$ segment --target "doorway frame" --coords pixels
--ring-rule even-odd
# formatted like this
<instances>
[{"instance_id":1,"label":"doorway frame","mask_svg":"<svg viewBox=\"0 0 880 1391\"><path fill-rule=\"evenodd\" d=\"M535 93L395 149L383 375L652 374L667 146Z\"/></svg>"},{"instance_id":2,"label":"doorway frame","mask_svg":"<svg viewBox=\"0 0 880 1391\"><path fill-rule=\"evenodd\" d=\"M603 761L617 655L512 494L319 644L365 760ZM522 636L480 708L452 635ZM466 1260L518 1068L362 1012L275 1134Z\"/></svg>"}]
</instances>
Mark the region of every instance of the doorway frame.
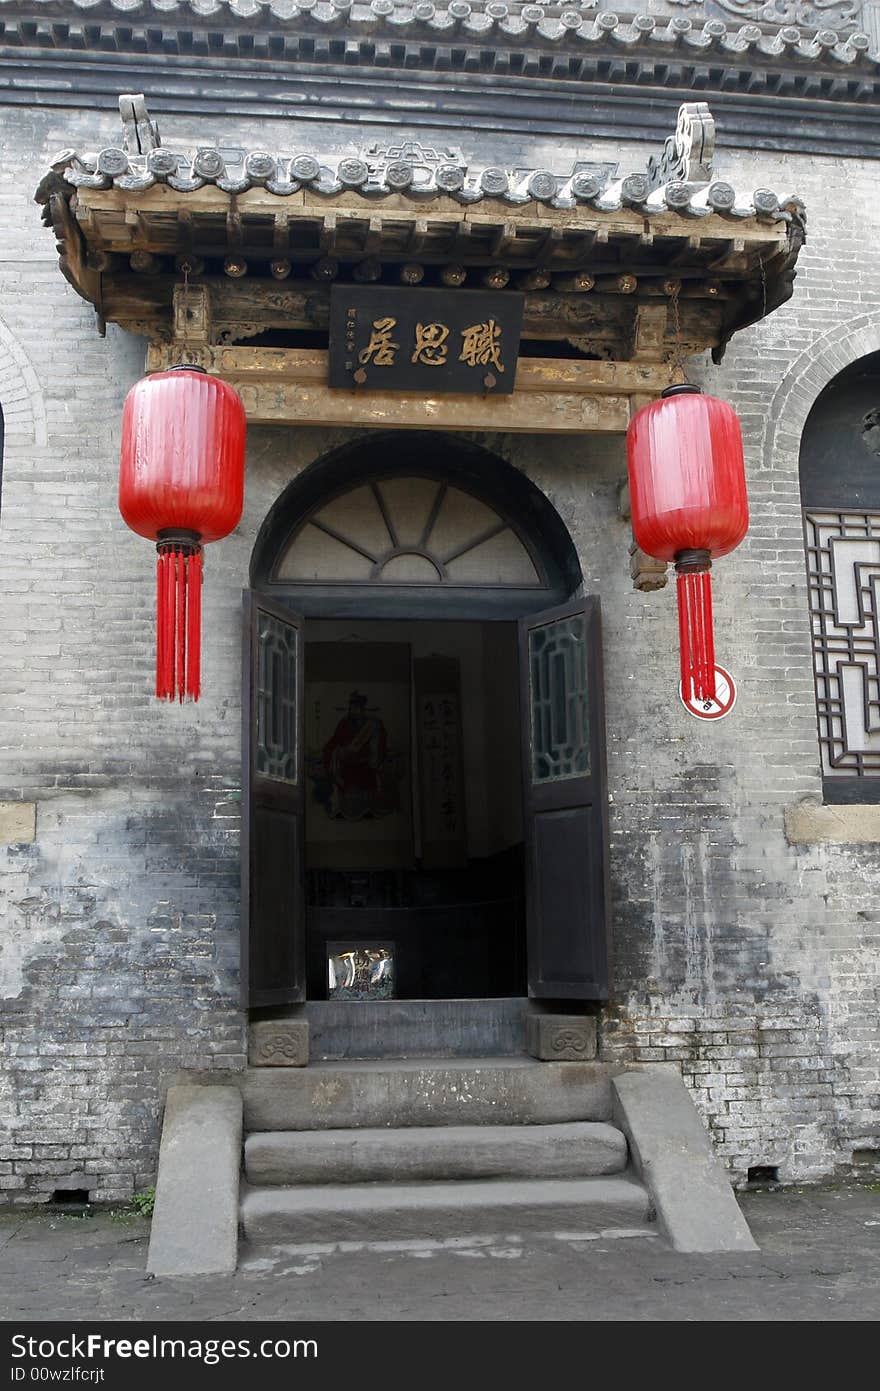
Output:
<instances>
[{"instance_id":1,"label":"doorway frame","mask_svg":"<svg viewBox=\"0 0 880 1391\"><path fill-rule=\"evenodd\" d=\"M310 618L303 621L303 671L304 691L308 691L309 669L310 626L325 621L343 625L346 632L361 624L371 623L382 629L399 623L418 626L424 623L435 629L444 625L459 631L463 627L484 628L488 620L465 618L446 619L420 614L415 618L395 619L334 619ZM481 994L455 992L443 994L418 994L394 996L397 1004L419 1001L528 998L527 975L525 867L523 860L521 890L517 910L521 932L518 954L521 970L521 989L512 991L487 991ZM521 811L523 806L522 725L520 666L520 638L517 621L496 614L492 617L508 629L509 651L513 673L512 697L516 732L514 736L517 771L516 794ZM306 939L306 1001L314 1003L329 1003L323 993L312 994L310 987L317 979L317 950L309 915L310 907L308 899L304 907ZM394 939L393 910L375 906L361 910L375 919L375 930L366 934L377 940L381 936ZM418 819L417 736L415 723L411 731L412 785L411 789L414 841L418 847L416 824ZM372 633L364 642L400 642L412 647L414 637L393 637ZM412 904L413 916L440 910L443 905ZM425 865L420 858L404 868L404 872L421 872ZM316 638L319 645L338 640L344 646L344 638L334 639L323 633ZM355 872L380 871L380 866L348 866ZM436 632L429 640L444 650L442 637ZM353 928L349 931L339 926L336 936L357 935ZM447 906L453 912L469 905L461 901ZM307 875L309 868L307 849L302 860ZM383 924L382 914L392 912L392 919ZM415 697L416 687L414 683L411 694ZM524 848L524 824L521 839Z\"/></svg>"},{"instance_id":2,"label":"doorway frame","mask_svg":"<svg viewBox=\"0 0 880 1391\"><path fill-rule=\"evenodd\" d=\"M432 619L522 622L579 602L595 605L598 624L598 598L583 595L583 575L572 537L549 498L519 469L482 446L440 432L368 432L330 452L307 467L280 495L261 526L252 556L250 594L301 619ZM496 510L529 549L543 583L539 586L366 582L278 581L275 570L295 534L319 508L343 494L385 477L430 477L469 493ZM606 944L604 978L584 992L568 991L568 998L601 1001L610 998L610 913L607 798L602 792L597 809L602 828L601 870L605 888L601 923L588 922L587 932L601 931ZM605 787L604 687L600 662L597 670L599 685L597 711L602 721L597 750L602 767L599 791ZM529 803L523 788L523 815Z\"/></svg>"}]
</instances>

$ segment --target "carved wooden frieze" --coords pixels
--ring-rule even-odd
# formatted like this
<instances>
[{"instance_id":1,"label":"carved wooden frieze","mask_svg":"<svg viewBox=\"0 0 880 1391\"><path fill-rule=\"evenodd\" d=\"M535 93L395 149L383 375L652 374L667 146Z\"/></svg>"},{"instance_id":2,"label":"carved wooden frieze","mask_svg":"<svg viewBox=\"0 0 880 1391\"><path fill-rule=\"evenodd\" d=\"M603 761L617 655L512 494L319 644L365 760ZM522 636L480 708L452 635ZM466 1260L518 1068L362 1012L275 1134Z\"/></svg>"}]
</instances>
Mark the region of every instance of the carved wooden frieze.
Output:
<instances>
[{"instance_id":1,"label":"carved wooden frieze","mask_svg":"<svg viewBox=\"0 0 880 1391\"><path fill-rule=\"evenodd\" d=\"M148 352L147 371L161 370L185 359L227 380L238 389L251 422L313 425L563 433L623 433L632 414L632 398L654 397L675 379L675 368L665 363L580 362L562 359L520 359L515 392L505 397L448 395L444 399L420 393L331 389L327 384L327 352L237 347L228 349L187 343L152 344Z\"/></svg>"}]
</instances>

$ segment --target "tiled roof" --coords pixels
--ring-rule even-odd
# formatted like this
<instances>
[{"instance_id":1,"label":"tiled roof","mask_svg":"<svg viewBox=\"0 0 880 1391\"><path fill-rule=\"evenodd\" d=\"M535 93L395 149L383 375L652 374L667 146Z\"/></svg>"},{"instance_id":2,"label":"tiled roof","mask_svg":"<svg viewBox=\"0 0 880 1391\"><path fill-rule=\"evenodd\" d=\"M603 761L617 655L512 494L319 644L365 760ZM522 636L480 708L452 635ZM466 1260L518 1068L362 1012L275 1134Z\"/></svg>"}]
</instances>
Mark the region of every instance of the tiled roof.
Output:
<instances>
[{"instance_id":1,"label":"tiled roof","mask_svg":"<svg viewBox=\"0 0 880 1391\"><path fill-rule=\"evenodd\" d=\"M789 297L804 233L804 207L797 198L766 189L738 190L712 173L715 123L706 102L683 103L674 132L642 171L620 174L613 163L550 169L470 168L459 150L395 133L392 143L350 153L307 148L286 154L203 145L187 152L165 146L141 94L119 97L123 139L93 155L63 150L34 194L56 236L62 273L102 316L156 339L171 333L174 290L181 274L200 277L210 293L218 292L214 330L233 342L262 332L277 309L286 328L295 309L300 328L315 328L316 297L338 276L371 283L387 274L405 284L419 284L426 272L459 286L469 274L500 291L510 282L530 293L552 289L551 303L535 310L542 328L554 314L568 335L583 321L584 296L596 290L586 308L592 342L605 332L606 348L626 360L640 341L655 349L657 312L668 298L682 296L683 342L711 347L717 359L732 333L775 309ZM277 282L289 278L295 300L279 307Z\"/></svg>"},{"instance_id":2,"label":"tiled roof","mask_svg":"<svg viewBox=\"0 0 880 1391\"><path fill-rule=\"evenodd\" d=\"M871 38L845 24L842 29L786 26L775 28L753 22L730 24L721 19L636 15L622 18L611 11L597 11L595 0L578 0L567 5L508 4L505 0L413 0L412 4L389 0L231 0L0 0L0 43L50 46L152 48L156 43L168 50L225 54L236 47L234 33L244 30L250 35L245 49L255 56L272 56L276 38L287 57L291 41L308 45L322 35L334 35L343 43L375 45L379 50L396 39L459 45L544 49L584 57L593 52L685 60L711 57L785 67L817 66L839 71L880 68L880 52L873 51ZM109 32L87 32L108 22L119 31L114 41ZM177 43L173 33L186 29L189 37ZM149 26L133 42L131 35L142 26ZM424 65L431 66L432 54L424 53ZM341 54L343 61L352 61L353 54ZM208 33L220 40L212 45Z\"/></svg>"},{"instance_id":3,"label":"tiled roof","mask_svg":"<svg viewBox=\"0 0 880 1391\"><path fill-rule=\"evenodd\" d=\"M370 151L329 160L309 151L282 157L258 150L247 154L241 163L230 169L221 149L206 145L185 153L161 145L140 158L113 146L91 155L68 150L60 151L36 193L37 201L45 203L52 192L83 188L120 190L136 194L163 183L179 193L193 192L211 184L230 195L239 195L255 187L282 198L306 189L323 198L354 191L368 203L397 195L415 203L447 196L464 205L488 201L514 206L531 204L563 209L586 204L601 213L614 213L630 207L648 216L671 212L693 220L715 213L731 219L789 220L802 207L795 197L766 188L738 189L724 180L664 178L659 166L621 176L575 170L564 174L545 169L513 172L496 165L473 170L457 162L422 163L422 147L404 145L400 157L376 162Z\"/></svg>"}]
</instances>

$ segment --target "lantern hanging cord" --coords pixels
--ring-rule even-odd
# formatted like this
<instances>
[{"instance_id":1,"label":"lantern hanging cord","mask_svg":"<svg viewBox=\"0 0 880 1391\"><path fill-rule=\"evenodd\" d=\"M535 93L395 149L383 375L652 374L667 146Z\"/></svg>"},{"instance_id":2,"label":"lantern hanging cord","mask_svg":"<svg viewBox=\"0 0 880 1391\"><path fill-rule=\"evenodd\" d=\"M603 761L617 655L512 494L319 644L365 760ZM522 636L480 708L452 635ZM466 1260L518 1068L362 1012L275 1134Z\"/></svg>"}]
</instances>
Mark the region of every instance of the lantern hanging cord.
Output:
<instances>
[{"instance_id":1,"label":"lantern hanging cord","mask_svg":"<svg viewBox=\"0 0 880 1391\"><path fill-rule=\"evenodd\" d=\"M188 259L183 264L183 316L184 332L186 333L190 320L189 279L189 271L190 267ZM188 356L188 350L185 355Z\"/></svg>"},{"instance_id":2,"label":"lantern hanging cord","mask_svg":"<svg viewBox=\"0 0 880 1391\"><path fill-rule=\"evenodd\" d=\"M191 261L187 258L182 262L183 286L182 306L183 314L183 333L180 348L183 359L167 370L174 371L184 370L205 373L205 368L192 361L193 351L188 342L188 328L190 321L190 279Z\"/></svg>"},{"instance_id":3,"label":"lantern hanging cord","mask_svg":"<svg viewBox=\"0 0 880 1391\"><path fill-rule=\"evenodd\" d=\"M682 382L687 382L687 373L683 356L680 305L681 282L677 280L672 283L670 291L670 302L672 313L674 336L674 353L673 364L677 375Z\"/></svg>"}]
</instances>

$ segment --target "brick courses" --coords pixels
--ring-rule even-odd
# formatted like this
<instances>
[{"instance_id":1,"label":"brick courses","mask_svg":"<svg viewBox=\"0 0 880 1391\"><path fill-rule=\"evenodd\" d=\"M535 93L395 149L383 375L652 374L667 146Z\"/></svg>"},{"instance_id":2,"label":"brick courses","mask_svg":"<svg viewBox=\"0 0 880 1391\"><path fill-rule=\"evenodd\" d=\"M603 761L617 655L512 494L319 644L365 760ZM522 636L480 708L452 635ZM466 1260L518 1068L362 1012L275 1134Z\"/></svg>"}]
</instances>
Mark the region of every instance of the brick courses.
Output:
<instances>
[{"instance_id":1,"label":"brick courses","mask_svg":"<svg viewBox=\"0 0 880 1391\"><path fill-rule=\"evenodd\" d=\"M118 139L117 121L106 114L0 109L0 398L7 424L0 545L0 799L37 802L37 838L32 844L0 846L0 971L4 1064L0 1093L0 1190L15 1202L43 1198L59 1187L88 1187L97 1200L119 1201L154 1179L161 1100L167 1080L182 1068L240 1069L245 1063L244 1021L236 1006L238 903L240 596L260 522L292 476L347 436L338 431L253 429L250 436L245 517L234 536L206 552L204 699L197 708L158 709L151 696L153 609L151 548L127 531L115 511L118 423L123 396L142 368L143 344L112 329L100 340L92 312L63 281L30 193L57 147L99 148ZM628 584L628 530L617 514L616 488L625 468L620 440L482 437L544 489L574 534L588 589L603 598L617 996L601 1030L606 1058L676 1060L736 1181L753 1165L775 1164L787 1182L850 1172L852 1149L880 1147L878 985L880 846L787 845L783 809L802 798L821 799L797 473L798 438L811 403L832 374L863 353L880 350L880 220L873 163L721 151L717 172L746 187L791 185L807 202L809 234L792 303L734 340L720 368L697 362L694 376L740 411L745 433L753 523L745 545L715 567L718 654L740 681L737 709L724 724L705 728L683 715L676 696L674 600L670 590L638 595ZM568 140L564 158L617 159L633 168L650 150ZM218 139L274 148L265 124L217 121ZM503 136L493 147L513 164L541 166L551 155ZM165 118L165 137L185 140L193 123Z\"/></svg>"}]
</instances>

